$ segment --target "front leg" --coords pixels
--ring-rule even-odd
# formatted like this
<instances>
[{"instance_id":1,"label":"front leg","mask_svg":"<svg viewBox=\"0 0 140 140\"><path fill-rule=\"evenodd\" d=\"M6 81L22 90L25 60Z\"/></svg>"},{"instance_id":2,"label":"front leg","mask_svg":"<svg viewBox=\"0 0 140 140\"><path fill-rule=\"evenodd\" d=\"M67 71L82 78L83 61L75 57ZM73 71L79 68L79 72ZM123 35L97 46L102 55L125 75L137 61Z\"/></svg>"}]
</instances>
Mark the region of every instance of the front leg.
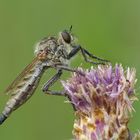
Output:
<instances>
[{"instance_id":1,"label":"front leg","mask_svg":"<svg viewBox=\"0 0 140 140\"><path fill-rule=\"evenodd\" d=\"M87 51L86 49L82 48L83 52L85 53L90 57L97 60L107 62L111 62L108 60L106 60L98 57Z\"/></svg>"},{"instance_id":2,"label":"front leg","mask_svg":"<svg viewBox=\"0 0 140 140\"><path fill-rule=\"evenodd\" d=\"M73 57L75 55L80 51L81 51L82 55L83 56L85 61L93 64L104 64L104 62L110 62L107 60L102 59L98 57L97 57L94 55L90 53L85 49L83 48L79 45L77 46L73 46L73 49L72 50L67 57L67 59L69 59ZM92 58L98 60L102 62L95 62L87 58L87 55Z\"/></svg>"}]
</instances>

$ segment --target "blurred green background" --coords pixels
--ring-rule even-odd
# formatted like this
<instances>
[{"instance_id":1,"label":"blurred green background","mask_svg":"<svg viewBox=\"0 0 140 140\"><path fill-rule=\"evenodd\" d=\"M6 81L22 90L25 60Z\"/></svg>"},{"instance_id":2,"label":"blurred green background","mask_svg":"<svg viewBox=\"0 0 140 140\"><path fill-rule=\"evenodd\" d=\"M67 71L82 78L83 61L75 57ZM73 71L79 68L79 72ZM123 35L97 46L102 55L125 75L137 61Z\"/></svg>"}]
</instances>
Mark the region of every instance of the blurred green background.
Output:
<instances>
[{"instance_id":1,"label":"blurred green background","mask_svg":"<svg viewBox=\"0 0 140 140\"><path fill-rule=\"evenodd\" d=\"M98 56L111 60L113 64L118 63L122 63L124 67L130 66L131 67L136 67L137 71L137 78L140 79L140 67L139 63L140 55L140 0L119 0L115 1L109 0L69 0L71 1L63 0L11 0L13 1L0 0L0 68L0 110L2 110L8 97L2 93L8 85L28 63L30 63L34 56L33 55L34 47L36 42L43 37L50 35L57 35L58 32L64 29L68 29L70 25L73 25L73 32L78 39L80 44ZM57 97L45 95L42 93L41 88L43 84L49 77L52 71L48 71L44 75L38 88L33 97L23 106L12 114L0 128L0 140L67 140L73 137L71 133L73 125L74 117L71 105L63 102L67 99L61 97ZM130 127L133 132L140 128L139 117L140 117L139 102L137 102L134 107L136 111L131 121ZM82 62L84 67L89 67L90 65L85 64L79 55L72 62L73 67L79 66ZM138 81L136 89L138 97L140 92L139 86L140 82ZM56 83L53 89L60 89L61 87L60 83ZM62 79L68 78L71 74L65 73Z\"/></svg>"}]
</instances>

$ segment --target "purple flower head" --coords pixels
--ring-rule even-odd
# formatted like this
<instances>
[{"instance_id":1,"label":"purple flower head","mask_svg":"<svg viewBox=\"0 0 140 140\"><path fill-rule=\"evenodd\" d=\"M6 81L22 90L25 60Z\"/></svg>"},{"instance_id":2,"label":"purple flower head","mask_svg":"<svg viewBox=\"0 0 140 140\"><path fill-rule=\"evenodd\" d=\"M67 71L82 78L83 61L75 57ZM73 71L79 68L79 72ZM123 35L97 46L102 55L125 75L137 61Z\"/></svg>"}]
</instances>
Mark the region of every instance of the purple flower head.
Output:
<instances>
[{"instance_id":1,"label":"purple flower head","mask_svg":"<svg viewBox=\"0 0 140 140\"><path fill-rule=\"evenodd\" d=\"M129 137L129 133L128 131L127 124L129 120L129 113L133 110L132 103L136 98L134 95L135 91L134 86L136 82L135 75L135 69L127 68L126 72L121 65L116 64L114 68L110 65L101 66L100 64L97 68L93 68L85 71L81 68L78 69L79 73L74 73L71 79L67 80L66 82L62 82L68 96L76 111L78 118L75 122L74 129L73 133L76 139L77 140L82 140L80 139L89 140L96 140L101 139L99 140L120 139L124 139Z\"/></svg>"}]
</instances>

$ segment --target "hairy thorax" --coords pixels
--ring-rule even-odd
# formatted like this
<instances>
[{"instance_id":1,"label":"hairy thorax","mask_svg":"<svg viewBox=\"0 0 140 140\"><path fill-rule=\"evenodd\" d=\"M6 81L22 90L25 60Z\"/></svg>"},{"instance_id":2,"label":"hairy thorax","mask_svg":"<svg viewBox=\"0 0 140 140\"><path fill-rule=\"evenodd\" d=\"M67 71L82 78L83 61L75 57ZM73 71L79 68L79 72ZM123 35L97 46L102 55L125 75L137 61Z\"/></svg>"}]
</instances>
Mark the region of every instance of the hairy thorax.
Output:
<instances>
[{"instance_id":1,"label":"hairy thorax","mask_svg":"<svg viewBox=\"0 0 140 140\"><path fill-rule=\"evenodd\" d=\"M38 58L39 60L43 61L43 64L44 62L46 66L50 66L58 64L63 65L68 65L68 62L67 57L70 51L70 47L66 44L62 43L60 44L56 38L52 37L48 38L45 38L43 39L36 45L35 54Z\"/></svg>"}]
</instances>

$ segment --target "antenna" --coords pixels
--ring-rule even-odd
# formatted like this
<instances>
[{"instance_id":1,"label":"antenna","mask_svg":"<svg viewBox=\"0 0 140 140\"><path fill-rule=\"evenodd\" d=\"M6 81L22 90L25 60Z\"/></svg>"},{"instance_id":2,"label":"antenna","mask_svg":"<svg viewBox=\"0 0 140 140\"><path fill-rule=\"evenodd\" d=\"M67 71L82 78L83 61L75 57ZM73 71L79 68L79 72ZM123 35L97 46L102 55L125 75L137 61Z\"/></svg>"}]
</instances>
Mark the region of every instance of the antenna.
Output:
<instances>
[{"instance_id":1,"label":"antenna","mask_svg":"<svg viewBox=\"0 0 140 140\"><path fill-rule=\"evenodd\" d=\"M69 29L69 33L71 33L73 26L71 25Z\"/></svg>"}]
</instances>

